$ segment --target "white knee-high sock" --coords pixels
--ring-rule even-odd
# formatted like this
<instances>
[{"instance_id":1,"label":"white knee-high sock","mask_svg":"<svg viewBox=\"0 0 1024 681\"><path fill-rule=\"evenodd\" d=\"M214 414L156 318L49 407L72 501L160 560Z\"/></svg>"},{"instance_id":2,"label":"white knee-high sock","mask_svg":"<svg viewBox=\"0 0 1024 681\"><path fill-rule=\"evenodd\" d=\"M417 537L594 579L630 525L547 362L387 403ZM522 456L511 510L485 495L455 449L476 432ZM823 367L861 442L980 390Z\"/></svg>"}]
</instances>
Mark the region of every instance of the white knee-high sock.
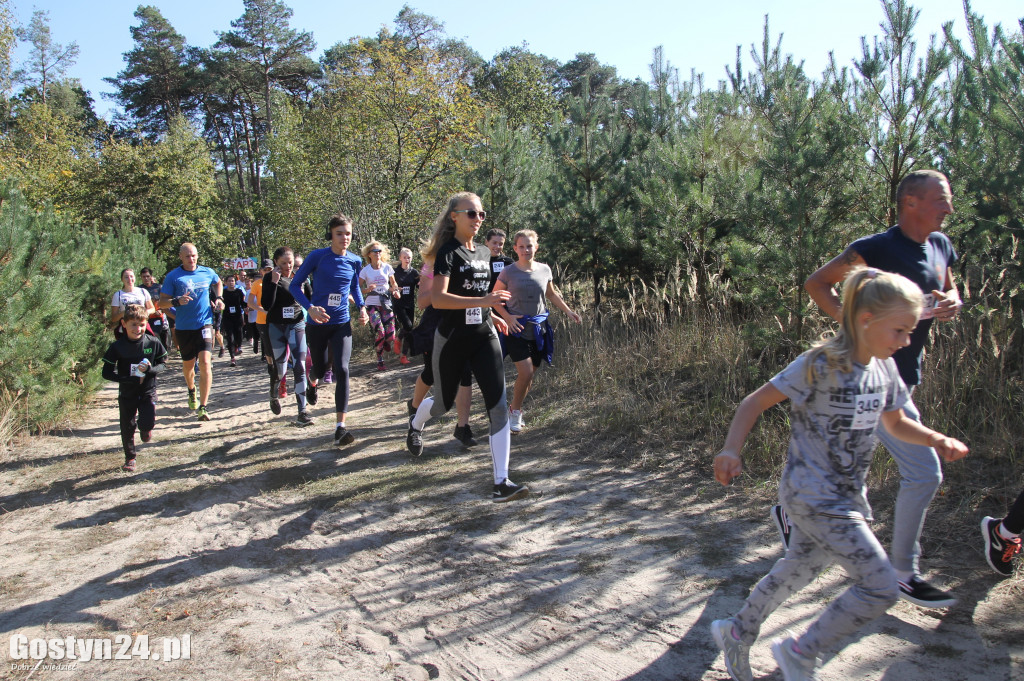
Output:
<instances>
[{"instance_id":1,"label":"white knee-high sock","mask_svg":"<svg viewBox=\"0 0 1024 681\"><path fill-rule=\"evenodd\" d=\"M433 405L433 399L430 397L426 397L422 401L413 417L411 426L414 430L421 431L430 418L430 412Z\"/></svg>"},{"instance_id":2,"label":"white knee-high sock","mask_svg":"<svg viewBox=\"0 0 1024 681\"><path fill-rule=\"evenodd\" d=\"M507 423L496 433L491 434L489 440L491 452L494 477L494 484L499 484L508 478L510 455L511 433L509 424Z\"/></svg>"}]
</instances>

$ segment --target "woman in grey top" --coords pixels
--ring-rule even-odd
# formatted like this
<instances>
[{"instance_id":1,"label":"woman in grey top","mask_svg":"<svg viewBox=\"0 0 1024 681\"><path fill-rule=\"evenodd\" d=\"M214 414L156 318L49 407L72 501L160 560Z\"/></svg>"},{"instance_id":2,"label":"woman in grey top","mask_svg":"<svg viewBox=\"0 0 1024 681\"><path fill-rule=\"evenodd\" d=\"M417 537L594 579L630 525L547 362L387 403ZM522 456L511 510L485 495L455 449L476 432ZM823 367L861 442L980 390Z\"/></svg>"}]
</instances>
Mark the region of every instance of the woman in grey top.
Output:
<instances>
[{"instance_id":1,"label":"woman in grey top","mask_svg":"<svg viewBox=\"0 0 1024 681\"><path fill-rule=\"evenodd\" d=\"M534 230L521 230L513 237L513 248L519 260L505 267L498 276L494 290L508 290L511 296L504 307L499 307L498 311L510 328L505 341L507 353L517 367L517 374L510 406L510 426L512 434L520 432L523 426L522 406L542 357L550 363L553 350L553 334L547 321L549 312L545 303L545 298L577 323L582 321L581 317L566 304L553 282L550 266L534 261L538 248L538 236Z\"/></svg>"}]
</instances>

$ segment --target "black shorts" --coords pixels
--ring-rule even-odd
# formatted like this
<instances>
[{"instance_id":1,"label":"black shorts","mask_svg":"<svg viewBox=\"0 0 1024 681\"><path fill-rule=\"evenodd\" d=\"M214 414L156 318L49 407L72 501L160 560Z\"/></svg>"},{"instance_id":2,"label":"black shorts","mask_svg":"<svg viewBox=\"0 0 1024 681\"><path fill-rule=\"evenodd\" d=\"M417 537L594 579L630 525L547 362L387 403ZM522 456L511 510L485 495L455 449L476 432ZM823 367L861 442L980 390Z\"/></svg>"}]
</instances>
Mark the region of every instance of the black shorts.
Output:
<instances>
[{"instance_id":1,"label":"black shorts","mask_svg":"<svg viewBox=\"0 0 1024 681\"><path fill-rule=\"evenodd\" d=\"M538 350L535 341L525 339L515 336L506 336L505 341L505 346L508 356L515 362L519 362L527 359L531 359L534 367L539 367L544 357L544 353Z\"/></svg>"},{"instance_id":2,"label":"black shorts","mask_svg":"<svg viewBox=\"0 0 1024 681\"><path fill-rule=\"evenodd\" d=\"M207 325L200 329L190 330L176 329L176 336L182 361L190 361L196 358L200 352L208 352L212 353L214 346L214 331L212 325Z\"/></svg>"}]
</instances>

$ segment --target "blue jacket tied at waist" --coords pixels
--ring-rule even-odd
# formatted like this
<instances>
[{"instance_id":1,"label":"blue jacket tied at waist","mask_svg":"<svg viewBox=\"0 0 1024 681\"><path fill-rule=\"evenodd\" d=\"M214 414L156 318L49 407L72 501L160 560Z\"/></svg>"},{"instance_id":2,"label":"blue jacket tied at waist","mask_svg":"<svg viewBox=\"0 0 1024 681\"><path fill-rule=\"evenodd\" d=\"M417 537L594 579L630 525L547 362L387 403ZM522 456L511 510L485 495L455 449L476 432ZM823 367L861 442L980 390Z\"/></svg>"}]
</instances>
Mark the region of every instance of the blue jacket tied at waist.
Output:
<instances>
[{"instance_id":1,"label":"blue jacket tied at waist","mask_svg":"<svg viewBox=\"0 0 1024 681\"><path fill-rule=\"evenodd\" d=\"M545 360L550 367L552 363L554 346L554 332L548 321L549 310L534 316L522 316L517 318L518 323L523 327L520 331L509 335L534 341L539 352L543 352ZM533 325L533 338L523 337L528 325Z\"/></svg>"}]
</instances>

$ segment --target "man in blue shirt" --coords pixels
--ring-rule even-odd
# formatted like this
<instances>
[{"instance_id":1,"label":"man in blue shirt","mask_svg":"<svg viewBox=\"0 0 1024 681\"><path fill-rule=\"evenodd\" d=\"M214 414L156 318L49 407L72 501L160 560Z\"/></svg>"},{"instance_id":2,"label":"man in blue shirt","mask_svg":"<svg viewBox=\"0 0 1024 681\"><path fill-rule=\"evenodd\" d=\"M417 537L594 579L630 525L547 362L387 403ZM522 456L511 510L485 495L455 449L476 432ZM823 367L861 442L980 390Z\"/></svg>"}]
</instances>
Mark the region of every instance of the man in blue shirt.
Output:
<instances>
[{"instance_id":1,"label":"man in blue shirt","mask_svg":"<svg viewBox=\"0 0 1024 681\"><path fill-rule=\"evenodd\" d=\"M920 358L933 320L946 321L954 318L962 305L955 285L951 268L958 258L949 239L941 230L945 217L953 212L951 192L947 178L936 170L922 170L909 173L897 188L898 224L884 232L857 240L841 254L820 268L806 280L805 289L822 310L838 321L841 315L840 299L834 288L854 267L865 266L904 275L921 288L925 301L923 312L909 344L893 355L903 381L911 391L920 383ZM908 444L894 438L882 427L877 434L897 464L902 479L896 502L890 560L897 573L901 598L924 607L950 607L957 599L925 582L918 574L919 540L927 508L942 481L940 462L933 448ZM919 414L911 399L902 409L910 419L920 421ZM773 512L778 523L781 515L777 507Z\"/></svg>"},{"instance_id":2,"label":"man in blue shirt","mask_svg":"<svg viewBox=\"0 0 1024 681\"><path fill-rule=\"evenodd\" d=\"M185 380L189 393L189 408L197 411L198 421L209 421L207 404L212 384L212 352L214 343L213 310L223 311L223 283L212 268L198 265L198 252L193 244L187 242L182 244L179 254L182 265L166 275L162 285L159 305L161 309L175 308L176 318L176 337L183 362L182 367ZM195 384L195 372L197 359L200 365L199 398L197 402Z\"/></svg>"}]
</instances>

